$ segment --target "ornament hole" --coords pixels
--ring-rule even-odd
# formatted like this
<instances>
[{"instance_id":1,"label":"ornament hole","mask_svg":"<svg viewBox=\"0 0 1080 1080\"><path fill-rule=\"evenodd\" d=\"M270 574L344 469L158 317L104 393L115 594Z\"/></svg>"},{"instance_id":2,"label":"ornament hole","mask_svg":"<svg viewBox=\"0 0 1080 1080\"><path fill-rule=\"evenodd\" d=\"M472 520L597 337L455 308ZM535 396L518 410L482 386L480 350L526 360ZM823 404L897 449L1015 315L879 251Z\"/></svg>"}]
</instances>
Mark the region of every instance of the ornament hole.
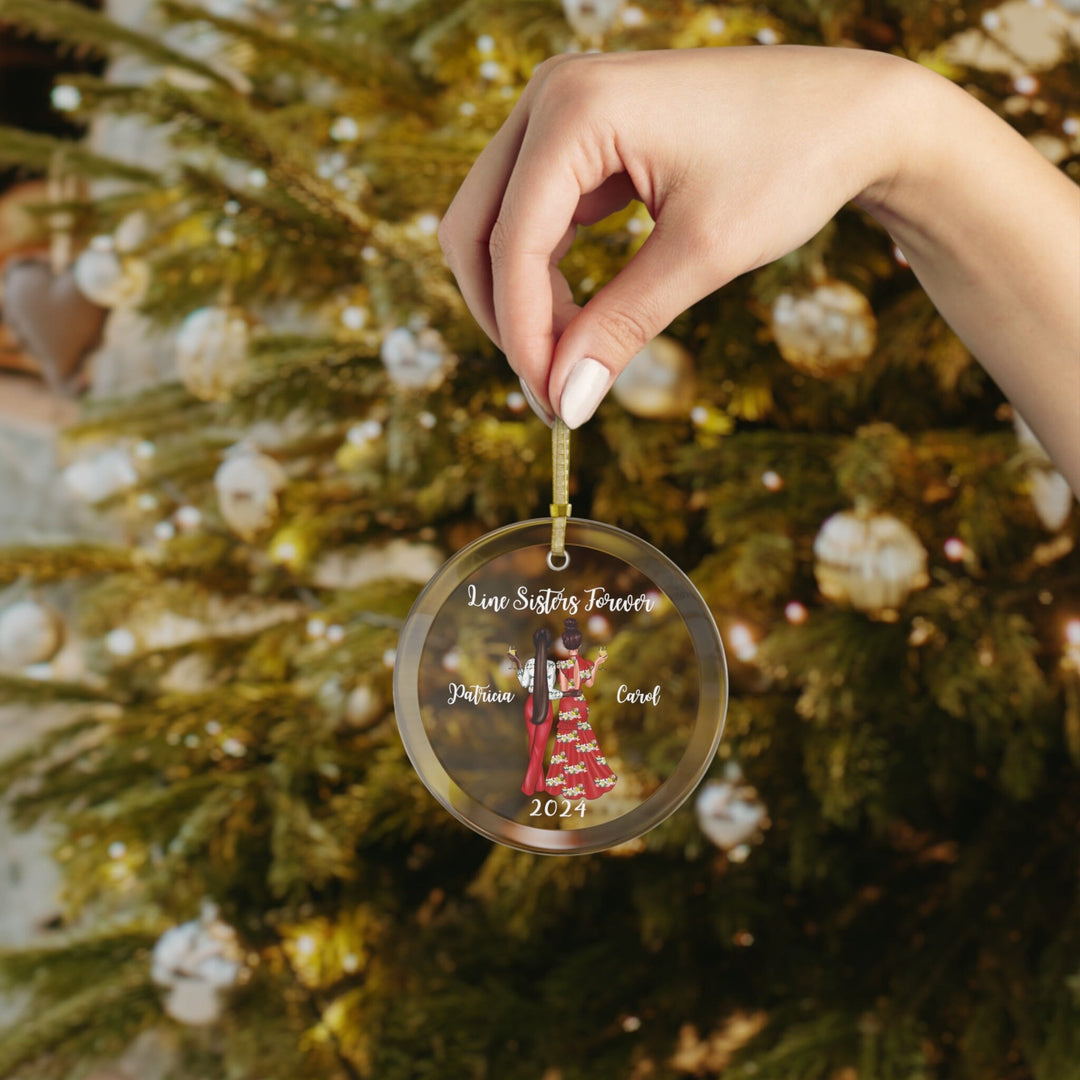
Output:
<instances>
[{"instance_id":1,"label":"ornament hole","mask_svg":"<svg viewBox=\"0 0 1080 1080\"><path fill-rule=\"evenodd\" d=\"M564 570L569 566L570 560L568 552L564 551L561 557L561 563L556 563L557 557L554 552L549 551L546 558L547 564L552 571L559 572Z\"/></svg>"}]
</instances>

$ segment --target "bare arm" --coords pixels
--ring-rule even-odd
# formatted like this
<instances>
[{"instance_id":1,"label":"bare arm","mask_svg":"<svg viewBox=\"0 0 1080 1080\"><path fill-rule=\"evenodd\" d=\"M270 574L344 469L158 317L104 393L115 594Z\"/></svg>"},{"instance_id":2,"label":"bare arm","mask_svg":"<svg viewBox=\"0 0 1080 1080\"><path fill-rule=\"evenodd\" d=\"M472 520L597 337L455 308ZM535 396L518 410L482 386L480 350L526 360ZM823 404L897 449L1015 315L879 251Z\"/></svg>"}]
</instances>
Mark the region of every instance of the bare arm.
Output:
<instances>
[{"instance_id":1,"label":"bare arm","mask_svg":"<svg viewBox=\"0 0 1080 1080\"><path fill-rule=\"evenodd\" d=\"M810 239L846 202L856 200L888 228L937 307L1013 401L1076 491L1080 482L1080 191L995 115L946 80L917 65L889 55L853 49L774 46L554 57L540 66L505 124L482 152L440 225L439 238L471 311L517 372L535 410L549 422L557 411L571 428L587 421L629 359L687 307L739 275L778 258ZM557 265L573 242L577 226L598 221L637 197L657 224L630 263L581 308Z\"/></svg>"},{"instance_id":2,"label":"bare arm","mask_svg":"<svg viewBox=\"0 0 1080 1080\"><path fill-rule=\"evenodd\" d=\"M855 200L888 229L937 308L1026 419L1075 492L1080 492L1080 190L1009 126L959 88L924 69L909 64L910 107L901 112L901 137L896 140L896 163Z\"/></svg>"}]
</instances>

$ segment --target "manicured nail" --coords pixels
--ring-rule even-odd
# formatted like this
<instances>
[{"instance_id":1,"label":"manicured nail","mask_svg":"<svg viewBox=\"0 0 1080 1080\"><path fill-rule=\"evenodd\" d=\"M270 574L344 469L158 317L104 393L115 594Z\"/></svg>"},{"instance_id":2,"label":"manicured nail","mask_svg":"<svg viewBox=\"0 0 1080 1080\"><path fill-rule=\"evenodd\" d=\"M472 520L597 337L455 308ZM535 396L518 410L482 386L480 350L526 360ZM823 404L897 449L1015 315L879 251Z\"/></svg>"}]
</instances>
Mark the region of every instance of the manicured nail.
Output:
<instances>
[{"instance_id":1,"label":"manicured nail","mask_svg":"<svg viewBox=\"0 0 1080 1080\"><path fill-rule=\"evenodd\" d=\"M611 380L610 371L602 364L593 358L585 357L578 361L572 369L563 390L560 402L560 413L568 428L576 429L593 415L607 391Z\"/></svg>"},{"instance_id":2,"label":"manicured nail","mask_svg":"<svg viewBox=\"0 0 1080 1080\"><path fill-rule=\"evenodd\" d=\"M548 427L552 427L554 422L554 417L538 400L528 386L523 380L519 379L522 392L528 403L534 412Z\"/></svg>"}]
</instances>

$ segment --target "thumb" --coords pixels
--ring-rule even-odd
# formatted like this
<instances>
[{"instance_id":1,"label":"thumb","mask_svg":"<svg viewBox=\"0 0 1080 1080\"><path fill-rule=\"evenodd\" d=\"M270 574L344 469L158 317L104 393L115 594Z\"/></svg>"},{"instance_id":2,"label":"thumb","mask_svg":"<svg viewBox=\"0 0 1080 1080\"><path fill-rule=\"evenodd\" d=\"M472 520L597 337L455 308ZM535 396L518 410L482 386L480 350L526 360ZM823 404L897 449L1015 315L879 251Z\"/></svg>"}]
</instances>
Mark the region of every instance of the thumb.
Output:
<instances>
[{"instance_id":1,"label":"thumb","mask_svg":"<svg viewBox=\"0 0 1080 1080\"><path fill-rule=\"evenodd\" d=\"M616 277L603 287L570 321L555 347L548 390L551 402L569 428L575 429L589 419L630 359L687 308L723 283L711 269L712 259L704 255L695 229L675 228L660 219L644 245Z\"/></svg>"}]
</instances>

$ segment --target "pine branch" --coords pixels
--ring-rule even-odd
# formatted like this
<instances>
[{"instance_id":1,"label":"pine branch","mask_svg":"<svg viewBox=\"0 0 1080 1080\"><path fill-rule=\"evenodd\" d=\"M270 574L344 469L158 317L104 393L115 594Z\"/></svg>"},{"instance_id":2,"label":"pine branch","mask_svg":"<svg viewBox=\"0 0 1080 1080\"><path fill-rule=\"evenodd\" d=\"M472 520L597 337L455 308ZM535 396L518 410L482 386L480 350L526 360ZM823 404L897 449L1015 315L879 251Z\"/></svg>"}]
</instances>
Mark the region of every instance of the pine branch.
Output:
<instances>
[{"instance_id":1,"label":"pine branch","mask_svg":"<svg viewBox=\"0 0 1080 1080\"><path fill-rule=\"evenodd\" d=\"M395 104L412 111L422 108L426 100L412 70L390 44L384 45L374 19L363 20L371 25L362 46L342 43L337 37L328 39L298 34L287 36L249 21L240 21L217 15L200 5L177 0L164 0L159 6L167 18L183 23L200 21L211 25L237 39L249 42L270 68L275 61L297 61L315 70L326 74L346 85L368 87L384 97L392 92L397 99Z\"/></svg>"},{"instance_id":2,"label":"pine branch","mask_svg":"<svg viewBox=\"0 0 1080 1080\"><path fill-rule=\"evenodd\" d=\"M51 545L44 544L0 548L0 586L7 585L22 578L31 578L39 584L131 570L134 564L133 554L130 550L111 545L85 542Z\"/></svg>"},{"instance_id":3,"label":"pine branch","mask_svg":"<svg viewBox=\"0 0 1080 1080\"><path fill-rule=\"evenodd\" d=\"M110 54L115 50L137 53L155 64L185 68L220 85L230 85L228 79L211 67L163 44L159 39L135 31L101 13L65 0L0 0L0 18L40 37L63 43L75 49Z\"/></svg>"},{"instance_id":4,"label":"pine branch","mask_svg":"<svg viewBox=\"0 0 1080 1080\"><path fill-rule=\"evenodd\" d=\"M138 184L157 184L159 177L153 172L91 152L79 144L72 141L0 125L0 165L17 166L45 172L53 165L58 156L62 157L68 171L92 178L112 178Z\"/></svg>"},{"instance_id":5,"label":"pine branch","mask_svg":"<svg viewBox=\"0 0 1080 1080\"><path fill-rule=\"evenodd\" d=\"M0 1074L9 1075L17 1068L37 1059L64 1053L82 1056L79 1051L101 1053L103 1048L118 1049L158 1012L156 995L151 985L148 958L138 951L134 957L108 971L102 971L87 984L84 971L68 985L67 994L24 1014L17 1025L0 1034Z\"/></svg>"}]
</instances>

